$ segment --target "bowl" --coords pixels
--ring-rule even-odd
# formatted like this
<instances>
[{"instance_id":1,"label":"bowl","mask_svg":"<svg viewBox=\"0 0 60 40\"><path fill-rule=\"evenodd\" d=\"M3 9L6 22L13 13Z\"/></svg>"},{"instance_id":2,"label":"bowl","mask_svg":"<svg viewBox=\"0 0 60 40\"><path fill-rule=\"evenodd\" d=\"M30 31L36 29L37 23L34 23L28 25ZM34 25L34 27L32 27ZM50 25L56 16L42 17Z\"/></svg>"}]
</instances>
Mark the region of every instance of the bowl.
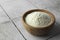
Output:
<instances>
[{"instance_id":1,"label":"bowl","mask_svg":"<svg viewBox=\"0 0 60 40\"><path fill-rule=\"evenodd\" d=\"M55 22L55 16L53 15L54 14L46 10L42 9L33 9L31 10L30 10L24 13L22 17L22 23L27 31L32 34L37 36L42 35L48 35L49 31L52 29ZM33 12L37 12L37 11L41 12L45 12L46 13L51 17L51 21L50 24L45 27L40 28L38 27L34 27L26 23L25 19L27 15Z\"/></svg>"}]
</instances>

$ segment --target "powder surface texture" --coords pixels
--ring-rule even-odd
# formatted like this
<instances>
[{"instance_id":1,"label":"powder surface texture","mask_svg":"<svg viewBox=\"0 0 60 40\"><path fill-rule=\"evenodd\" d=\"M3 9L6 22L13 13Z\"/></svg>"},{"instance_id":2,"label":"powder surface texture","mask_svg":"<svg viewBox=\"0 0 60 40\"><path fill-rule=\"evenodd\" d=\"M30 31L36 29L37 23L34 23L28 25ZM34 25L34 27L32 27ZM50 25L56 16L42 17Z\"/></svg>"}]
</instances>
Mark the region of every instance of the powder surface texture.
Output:
<instances>
[{"instance_id":1,"label":"powder surface texture","mask_svg":"<svg viewBox=\"0 0 60 40\"><path fill-rule=\"evenodd\" d=\"M28 14L25 19L25 20L27 24L32 26L35 27L41 27L45 26L49 24L51 20L51 18L47 13L43 12L33 12L29 14Z\"/></svg>"}]
</instances>

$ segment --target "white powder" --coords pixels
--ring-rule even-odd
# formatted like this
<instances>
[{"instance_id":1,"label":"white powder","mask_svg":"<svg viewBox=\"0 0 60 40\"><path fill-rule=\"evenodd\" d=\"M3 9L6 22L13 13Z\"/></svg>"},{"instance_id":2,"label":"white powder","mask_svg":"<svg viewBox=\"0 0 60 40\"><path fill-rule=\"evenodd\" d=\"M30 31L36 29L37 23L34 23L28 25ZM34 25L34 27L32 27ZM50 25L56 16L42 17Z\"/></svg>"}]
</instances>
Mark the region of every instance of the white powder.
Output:
<instances>
[{"instance_id":1,"label":"white powder","mask_svg":"<svg viewBox=\"0 0 60 40\"><path fill-rule=\"evenodd\" d=\"M47 13L43 12L33 12L29 14L28 14L25 19L26 23L34 27L40 27L45 26L49 24L51 20L51 18Z\"/></svg>"}]
</instances>

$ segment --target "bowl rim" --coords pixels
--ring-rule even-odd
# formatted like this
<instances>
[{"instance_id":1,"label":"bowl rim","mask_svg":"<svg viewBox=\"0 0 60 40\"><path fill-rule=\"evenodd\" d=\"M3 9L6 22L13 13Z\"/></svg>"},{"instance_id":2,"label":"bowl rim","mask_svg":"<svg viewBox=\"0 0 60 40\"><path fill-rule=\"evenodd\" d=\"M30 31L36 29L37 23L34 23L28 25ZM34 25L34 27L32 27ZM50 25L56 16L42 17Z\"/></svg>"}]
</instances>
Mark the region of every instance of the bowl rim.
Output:
<instances>
[{"instance_id":1,"label":"bowl rim","mask_svg":"<svg viewBox=\"0 0 60 40\"><path fill-rule=\"evenodd\" d=\"M55 16L53 15L54 14L44 9L32 9L30 10L29 10L23 14L22 19L22 20L24 24L25 25L29 26L31 29L31 27L34 28L45 28L49 27L55 23ZM50 24L44 27L34 27L26 23L25 18L26 16L32 12L34 12L37 11L46 12L50 17L51 15L52 20L51 20Z\"/></svg>"}]
</instances>

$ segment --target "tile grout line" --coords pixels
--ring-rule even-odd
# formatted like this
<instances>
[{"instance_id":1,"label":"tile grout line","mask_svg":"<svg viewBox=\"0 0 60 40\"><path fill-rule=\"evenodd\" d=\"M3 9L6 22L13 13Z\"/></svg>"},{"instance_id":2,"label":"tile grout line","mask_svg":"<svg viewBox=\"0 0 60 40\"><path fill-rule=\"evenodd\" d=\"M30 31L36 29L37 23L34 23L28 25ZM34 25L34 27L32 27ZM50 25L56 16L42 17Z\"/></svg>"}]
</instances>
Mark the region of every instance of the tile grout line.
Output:
<instances>
[{"instance_id":1,"label":"tile grout line","mask_svg":"<svg viewBox=\"0 0 60 40\"><path fill-rule=\"evenodd\" d=\"M21 17L19 15L18 17L11 19L14 20ZM6 23L11 21L9 20L7 21L1 23Z\"/></svg>"},{"instance_id":2,"label":"tile grout line","mask_svg":"<svg viewBox=\"0 0 60 40\"><path fill-rule=\"evenodd\" d=\"M13 20L12 20L4 9L0 3L0 6L7 16L14 25L19 32L25 40L27 40L21 32L17 27Z\"/></svg>"}]
</instances>

